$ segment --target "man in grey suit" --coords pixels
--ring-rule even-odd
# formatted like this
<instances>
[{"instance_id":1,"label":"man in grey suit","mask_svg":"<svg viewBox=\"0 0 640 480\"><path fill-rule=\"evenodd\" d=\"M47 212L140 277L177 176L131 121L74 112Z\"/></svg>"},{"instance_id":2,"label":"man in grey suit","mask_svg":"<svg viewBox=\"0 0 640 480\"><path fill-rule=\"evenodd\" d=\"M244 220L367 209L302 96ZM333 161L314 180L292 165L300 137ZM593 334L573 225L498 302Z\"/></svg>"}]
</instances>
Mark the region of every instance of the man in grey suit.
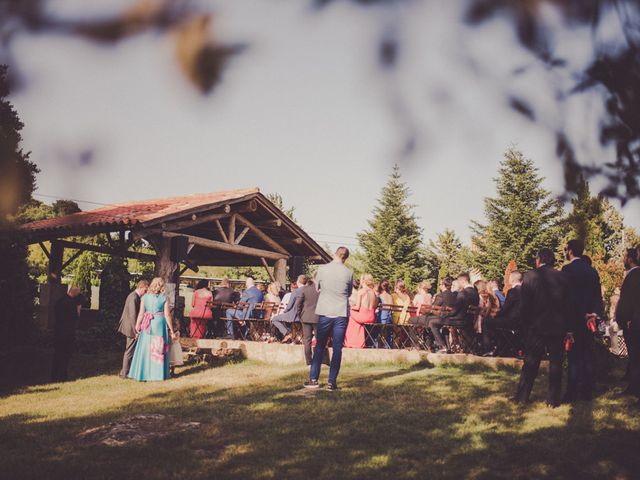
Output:
<instances>
[{"instance_id":1,"label":"man in grey suit","mask_svg":"<svg viewBox=\"0 0 640 480\"><path fill-rule=\"evenodd\" d=\"M320 293L315 313L319 316L317 330L316 346L311 363L309 380L305 381L304 386L308 388L319 388L318 380L321 368L322 359L325 351L328 338L332 336L333 356L330 367L328 386L328 390L337 390L337 377L340 369L343 343L349 315L349 300L353 287L353 272L344 265L349 256L349 250L345 247L339 247L335 252L333 261L320 267L316 276L317 289Z\"/></svg>"},{"instance_id":2,"label":"man in grey suit","mask_svg":"<svg viewBox=\"0 0 640 480\"><path fill-rule=\"evenodd\" d=\"M297 287L292 293L288 303L285 309L281 314L274 316L271 320L273 324L283 336L282 343L288 343L292 338L289 327L285 325L300 321L300 315L297 308L302 288L307 284L308 280L307 275L299 275L296 282Z\"/></svg>"},{"instance_id":3,"label":"man in grey suit","mask_svg":"<svg viewBox=\"0 0 640 480\"><path fill-rule=\"evenodd\" d=\"M303 333L303 341L306 364L310 367L312 359L312 339L315 334L317 339L317 326L319 317L315 312L319 296L319 292L316 290L316 286L313 280L309 279L306 285L300 289L300 295L297 304L298 315L302 323ZM328 348L325 351L322 364L329 365L329 361Z\"/></svg>"},{"instance_id":4,"label":"man in grey suit","mask_svg":"<svg viewBox=\"0 0 640 480\"><path fill-rule=\"evenodd\" d=\"M140 308L141 300L142 296L146 293L149 283L147 280L139 280L136 290L129 294L125 302L122 315L118 327L118 332L122 334L126 337L126 342L125 351L123 357L122 369L119 375L121 379L126 379L129 372L130 366L136 346L138 335L135 328L136 322Z\"/></svg>"}]
</instances>

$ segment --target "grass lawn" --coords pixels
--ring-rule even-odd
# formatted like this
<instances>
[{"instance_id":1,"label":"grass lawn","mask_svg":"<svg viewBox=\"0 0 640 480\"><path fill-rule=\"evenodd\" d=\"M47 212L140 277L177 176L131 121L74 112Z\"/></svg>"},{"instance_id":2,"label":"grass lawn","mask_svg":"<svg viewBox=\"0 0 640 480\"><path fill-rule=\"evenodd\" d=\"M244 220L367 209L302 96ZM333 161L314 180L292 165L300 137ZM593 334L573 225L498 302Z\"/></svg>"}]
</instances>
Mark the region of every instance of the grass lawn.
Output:
<instances>
[{"instance_id":1,"label":"grass lawn","mask_svg":"<svg viewBox=\"0 0 640 480\"><path fill-rule=\"evenodd\" d=\"M116 354L97 356L75 355L71 373L86 377L63 384L38 383L46 378L49 357L36 352L12 366L5 363L4 377L9 378L0 394L0 477L8 479L129 478L278 478L612 478L640 478L640 421L629 400L615 398L614 390L605 391L593 402L549 410L543 403L547 377L537 379L533 403L525 407L512 406L507 400L518 378L516 371L471 368L388 365L343 367L339 392L319 391L311 394L300 390L307 368L274 366L245 362L213 368L186 367L168 382L143 384L116 378L120 357ZM77 437L82 431L137 414L160 414L184 422L199 422L200 426L149 439L144 443L115 446L88 443ZM32 386L18 386L16 380L28 378ZM326 368L320 380L326 381Z\"/></svg>"}]
</instances>

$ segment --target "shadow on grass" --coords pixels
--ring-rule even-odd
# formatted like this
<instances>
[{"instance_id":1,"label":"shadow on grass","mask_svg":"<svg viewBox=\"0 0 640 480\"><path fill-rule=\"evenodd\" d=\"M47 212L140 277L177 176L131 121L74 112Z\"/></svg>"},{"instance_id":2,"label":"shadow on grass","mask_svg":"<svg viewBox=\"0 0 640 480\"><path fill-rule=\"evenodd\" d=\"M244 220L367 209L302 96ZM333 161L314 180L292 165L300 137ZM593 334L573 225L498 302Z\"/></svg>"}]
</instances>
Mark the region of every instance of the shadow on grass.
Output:
<instances>
[{"instance_id":1,"label":"shadow on grass","mask_svg":"<svg viewBox=\"0 0 640 480\"><path fill-rule=\"evenodd\" d=\"M249 374L245 386L223 389L209 384L150 394L133 403L85 417L51 421L34 416L16 415L0 419L0 447L6 455L0 461L0 471L11 473L11 478L40 478L45 471L48 478L129 478L137 476L152 478L308 478L551 478L633 478L640 469L640 459L630 451L640 440L638 419L619 413L626 405L609 397L551 411L541 405L547 378L540 376L534 391L534 404L522 409L507 402L518 375L508 369L489 370L465 367L430 368L424 365L401 368L389 367L374 369L345 368L341 376L341 392L318 391L310 396L296 396L305 372L276 377L269 385L253 385ZM166 437L150 439L146 444L117 447L79 445L77 435L82 431L136 413L160 413L203 424L197 431L172 433ZM234 366L237 375L243 376L243 366Z\"/></svg>"}]
</instances>

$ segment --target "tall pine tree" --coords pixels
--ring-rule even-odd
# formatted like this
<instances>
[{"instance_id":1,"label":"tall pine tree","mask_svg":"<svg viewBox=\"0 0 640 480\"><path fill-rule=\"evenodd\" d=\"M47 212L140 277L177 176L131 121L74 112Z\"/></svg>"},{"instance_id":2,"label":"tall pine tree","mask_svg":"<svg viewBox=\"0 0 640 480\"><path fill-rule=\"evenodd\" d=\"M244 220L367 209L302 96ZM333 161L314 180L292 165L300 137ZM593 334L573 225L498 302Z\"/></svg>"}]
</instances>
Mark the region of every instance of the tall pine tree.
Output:
<instances>
[{"instance_id":1,"label":"tall pine tree","mask_svg":"<svg viewBox=\"0 0 640 480\"><path fill-rule=\"evenodd\" d=\"M534 267L535 255L540 248L547 247L555 250L560 242L563 211L559 202L551 197L550 192L541 186L543 179L532 161L524 157L522 153L514 148L510 148L506 152L499 168L499 176L495 179L497 194L494 198L485 198L485 209L486 223L472 222L474 265L486 276L500 278L510 260L515 259L519 267L525 269Z\"/></svg>"},{"instance_id":2,"label":"tall pine tree","mask_svg":"<svg viewBox=\"0 0 640 480\"><path fill-rule=\"evenodd\" d=\"M426 262L421 238L422 232L416 221L412 205L408 204L409 190L402 181L399 166L395 165L389 181L383 189L378 204L374 209L372 218L369 222L369 228L357 235L364 252L365 269L377 279L403 280L409 284L414 285L424 279Z\"/></svg>"}]
</instances>

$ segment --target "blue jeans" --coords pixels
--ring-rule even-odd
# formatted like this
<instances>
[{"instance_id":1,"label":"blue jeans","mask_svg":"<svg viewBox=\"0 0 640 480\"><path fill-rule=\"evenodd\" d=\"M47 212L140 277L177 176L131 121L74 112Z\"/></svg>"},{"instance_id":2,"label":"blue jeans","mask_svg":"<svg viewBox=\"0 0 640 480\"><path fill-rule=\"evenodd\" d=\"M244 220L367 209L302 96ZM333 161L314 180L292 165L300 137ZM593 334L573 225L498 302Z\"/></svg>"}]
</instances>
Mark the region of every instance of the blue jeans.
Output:
<instances>
[{"instance_id":1,"label":"blue jeans","mask_svg":"<svg viewBox=\"0 0 640 480\"><path fill-rule=\"evenodd\" d=\"M332 317L320 316L317 327L316 347L315 347L310 369L310 379L314 380L318 380L320 373L322 361L328 338L331 334L333 341L333 354L331 360L329 375L329 383L336 384L337 377L340 369L343 345L348 319L347 317Z\"/></svg>"},{"instance_id":2,"label":"blue jeans","mask_svg":"<svg viewBox=\"0 0 640 480\"><path fill-rule=\"evenodd\" d=\"M242 319L249 318L252 312L244 309L227 309L225 313L227 318L236 319ZM230 320L226 320L226 327L228 335L233 338L234 336L234 322ZM247 336L249 332L249 326L248 324L244 326L245 330L245 336Z\"/></svg>"}]
</instances>

